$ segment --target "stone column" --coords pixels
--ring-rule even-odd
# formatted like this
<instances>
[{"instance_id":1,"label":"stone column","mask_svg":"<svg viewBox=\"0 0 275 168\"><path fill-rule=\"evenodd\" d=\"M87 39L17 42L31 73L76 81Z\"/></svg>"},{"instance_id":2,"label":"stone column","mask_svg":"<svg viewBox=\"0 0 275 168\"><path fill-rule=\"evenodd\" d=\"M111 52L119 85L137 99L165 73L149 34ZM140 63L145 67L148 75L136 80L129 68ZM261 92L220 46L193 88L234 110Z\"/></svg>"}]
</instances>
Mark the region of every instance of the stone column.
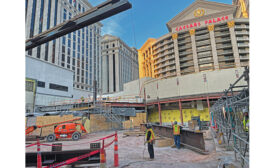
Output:
<instances>
[{"instance_id":1,"label":"stone column","mask_svg":"<svg viewBox=\"0 0 275 168\"><path fill-rule=\"evenodd\" d=\"M109 92L113 92L114 90L114 88L113 85L114 87L113 82L114 78L113 73L113 65L114 67L113 62L113 56L111 53L109 56L109 66L108 64L109 68Z\"/></svg>"},{"instance_id":2,"label":"stone column","mask_svg":"<svg viewBox=\"0 0 275 168\"><path fill-rule=\"evenodd\" d=\"M219 68L218 58L217 54L216 45L214 33L214 25L209 25L208 28L209 31L211 44L212 52L213 59L214 65L215 70L218 70Z\"/></svg>"},{"instance_id":3,"label":"stone column","mask_svg":"<svg viewBox=\"0 0 275 168\"><path fill-rule=\"evenodd\" d=\"M121 85L120 81L119 68L119 58L118 53L115 52L115 66L114 64L115 68L115 72L116 70L115 74L115 78L114 76L115 80L115 88L113 88L117 91L116 92L120 91L121 86L119 85Z\"/></svg>"},{"instance_id":4,"label":"stone column","mask_svg":"<svg viewBox=\"0 0 275 168\"><path fill-rule=\"evenodd\" d=\"M171 35L173 36L172 37L174 45L175 62L176 68L176 75L179 76L181 75L180 68L179 53L178 46L178 42L177 37L178 39L178 35L179 34L175 33Z\"/></svg>"},{"instance_id":5,"label":"stone column","mask_svg":"<svg viewBox=\"0 0 275 168\"><path fill-rule=\"evenodd\" d=\"M198 60L197 56L197 52L196 49L197 51L196 47L195 34L195 29L193 29L189 30L189 31L191 38L192 45L193 57L194 66L195 72L199 72Z\"/></svg>"},{"instance_id":6,"label":"stone column","mask_svg":"<svg viewBox=\"0 0 275 168\"><path fill-rule=\"evenodd\" d=\"M107 70L107 66L110 66L108 65L107 64L107 55L103 55L102 58L102 72L103 70L102 74L103 74L102 76L103 80L102 91L103 93L107 93L107 85L108 87L107 78L108 78L107 73L108 75Z\"/></svg>"},{"instance_id":7,"label":"stone column","mask_svg":"<svg viewBox=\"0 0 275 168\"><path fill-rule=\"evenodd\" d=\"M233 54L235 60L235 64L237 68L241 67L239 54L238 49L236 37L234 29L234 24L235 26L234 20L227 22L229 29L231 41L232 46Z\"/></svg>"}]
</instances>

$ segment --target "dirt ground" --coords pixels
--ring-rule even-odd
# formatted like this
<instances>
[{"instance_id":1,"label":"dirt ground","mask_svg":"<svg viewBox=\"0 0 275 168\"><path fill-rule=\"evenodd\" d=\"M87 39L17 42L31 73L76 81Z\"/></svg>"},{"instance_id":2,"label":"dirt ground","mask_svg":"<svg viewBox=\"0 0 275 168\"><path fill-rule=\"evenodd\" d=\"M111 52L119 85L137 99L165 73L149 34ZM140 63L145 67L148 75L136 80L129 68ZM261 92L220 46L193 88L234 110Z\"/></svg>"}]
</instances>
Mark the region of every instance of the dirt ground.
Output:
<instances>
[{"instance_id":1,"label":"dirt ground","mask_svg":"<svg viewBox=\"0 0 275 168\"><path fill-rule=\"evenodd\" d=\"M231 151L226 151L224 147L218 146L216 141L212 138L210 130L207 132L205 138L206 149L210 153L207 155L203 155L183 147L184 148L179 149L168 147L158 147L154 146L155 159L152 162L145 159L150 157L149 156L147 148L144 144L144 136L131 136L123 137L123 131L118 131L118 143L119 163L119 167L124 168L187 168L218 168L219 163L226 159L234 162L234 153ZM66 145L81 144L72 146L63 146L61 150L65 150L82 149L89 148L89 142L96 139L107 136L114 133L114 131L105 132L93 133L82 136L78 142L65 140L56 142ZM110 145L106 150L106 162L108 168L113 167L114 149L114 145ZM42 146L41 149L43 151L50 151L52 147ZM31 147L27 148L25 152L36 151L36 147ZM105 144L112 141L114 139L112 138L106 141ZM235 168L239 167L236 161L235 163ZM44 143L43 141L40 143Z\"/></svg>"}]
</instances>

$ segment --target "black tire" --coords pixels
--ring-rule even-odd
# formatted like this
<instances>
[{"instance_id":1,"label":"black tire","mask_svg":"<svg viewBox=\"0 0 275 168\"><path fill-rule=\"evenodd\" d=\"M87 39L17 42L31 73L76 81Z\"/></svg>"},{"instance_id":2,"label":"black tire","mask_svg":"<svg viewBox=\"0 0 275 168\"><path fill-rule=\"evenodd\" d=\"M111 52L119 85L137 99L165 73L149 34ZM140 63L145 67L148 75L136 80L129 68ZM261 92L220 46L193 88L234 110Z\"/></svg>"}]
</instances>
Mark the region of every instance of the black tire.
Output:
<instances>
[{"instance_id":1,"label":"black tire","mask_svg":"<svg viewBox=\"0 0 275 168\"><path fill-rule=\"evenodd\" d=\"M80 139L80 133L78 132L74 132L72 135L72 140L76 141Z\"/></svg>"},{"instance_id":2,"label":"black tire","mask_svg":"<svg viewBox=\"0 0 275 168\"><path fill-rule=\"evenodd\" d=\"M47 141L50 142L51 142L55 141L56 137L55 134L49 134L47 137Z\"/></svg>"}]
</instances>

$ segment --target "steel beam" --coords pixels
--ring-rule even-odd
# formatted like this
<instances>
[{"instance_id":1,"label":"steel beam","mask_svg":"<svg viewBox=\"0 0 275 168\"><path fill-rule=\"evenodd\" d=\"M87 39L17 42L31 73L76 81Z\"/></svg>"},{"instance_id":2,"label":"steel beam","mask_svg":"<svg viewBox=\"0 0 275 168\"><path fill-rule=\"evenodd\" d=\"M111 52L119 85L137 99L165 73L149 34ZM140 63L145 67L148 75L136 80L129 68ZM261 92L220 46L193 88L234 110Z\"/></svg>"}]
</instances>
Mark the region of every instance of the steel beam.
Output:
<instances>
[{"instance_id":1,"label":"steel beam","mask_svg":"<svg viewBox=\"0 0 275 168\"><path fill-rule=\"evenodd\" d=\"M197 132L185 129L181 129L180 132L180 138L181 144L186 145L184 146L190 149L203 154L208 154L208 153L205 149L205 144L202 132ZM173 130L171 126L164 126L156 125L152 125L152 128L155 134L166 137L170 138L174 138L173 135ZM141 124L141 130L144 131L145 131L145 124Z\"/></svg>"},{"instance_id":2,"label":"steel beam","mask_svg":"<svg viewBox=\"0 0 275 168\"><path fill-rule=\"evenodd\" d=\"M158 106L159 118L160 125L162 125L162 121L161 110L161 106L160 102L158 102Z\"/></svg>"},{"instance_id":3,"label":"steel beam","mask_svg":"<svg viewBox=\"0 0 275 168\"><path fill-rule=\"evenodd\" d=\"M131 3L128 2L128 0L109 0L95 7L90 9L86 12L75 17L48 30L42 33L37 35L30 39L26 40L26 45L25 49L28 50L55 39L56 39L67 34L75 31L87 26L95 23L112 16L126 10L131 8L132 7Z\"/></svg>"},{"instance_id":4,"label":"steel beam","mask_svg":"<svg viewBox=\"0 0 275 168\"><path fill-rule=\"evenodd\" d=\"M179 101L179 108L181 120L181 124L183 125L183 120L182 107L180 99Z\"/></svg>"}]
</instances>

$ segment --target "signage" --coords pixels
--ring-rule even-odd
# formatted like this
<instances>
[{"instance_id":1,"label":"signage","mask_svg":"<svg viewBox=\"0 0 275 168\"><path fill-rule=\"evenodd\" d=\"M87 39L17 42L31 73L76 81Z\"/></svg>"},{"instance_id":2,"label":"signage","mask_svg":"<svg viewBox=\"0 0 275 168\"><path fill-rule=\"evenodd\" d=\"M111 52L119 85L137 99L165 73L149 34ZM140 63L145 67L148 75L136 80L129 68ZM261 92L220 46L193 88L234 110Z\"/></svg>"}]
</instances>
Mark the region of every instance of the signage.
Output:
<instances>
[{"instance_id":1,"label":"signage","mask_svg":"<svg viewBox=\"0 0 275 168\"><path fill-rule=\"evenodd\" d=\"M217 23L229 20L229 16L221 16L223 17L219 17L203 20L205 21L196 22L189 24L184 25L176 27L175 29L177 32L180 31L192 28L197 28L201 26L202 25L209 25L215 23Z\"/></svg>"},{"instance_id":2,"label":"signage","mask_svg":"<svg viewBox=\"0 0 275 168\"><path fill-rule=\"evenodd\" d=\"M205 13L204 9L198 9L194 11L194 16L196 17L200 17L204 15Z\"/></svg>"}]
</instances>

